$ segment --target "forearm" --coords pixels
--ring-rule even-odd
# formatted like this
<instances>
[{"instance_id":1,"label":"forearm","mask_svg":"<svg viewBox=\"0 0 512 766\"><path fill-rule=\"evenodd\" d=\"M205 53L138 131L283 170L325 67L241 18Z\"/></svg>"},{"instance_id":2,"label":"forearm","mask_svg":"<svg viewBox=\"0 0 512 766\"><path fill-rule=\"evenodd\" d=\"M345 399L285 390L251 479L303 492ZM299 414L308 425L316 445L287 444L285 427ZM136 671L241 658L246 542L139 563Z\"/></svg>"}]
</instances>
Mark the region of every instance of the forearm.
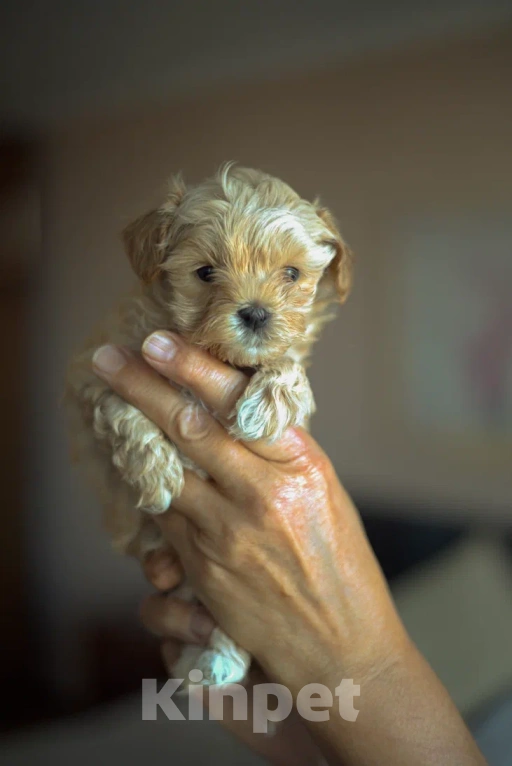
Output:
<instances>
[{"instance_id":1,"label":"forearm","mask_svg":"<svg viewBox=\"0 0 512 766\"><path fill-rule=\"evenodd\" d=\"M341 695L336 696L336 690L345 674L342 663L333 656L331 669L319 678L319 668L313 668L315 663L306 663L291 677L278 679L290 688L295 697L305 684L320 681L332 692L334 702L327 720L322 722L305 721L313 737L324 751L330 763L346 766L484 766L486 762L445 689L415 646L407 639L393 657L386 654L381 657L377 656L369 668L354 669L352 680L361 693L353 699L353 706L358 712L356 720L347 720L352 704L349 698L344 700L345 719L341 710Z\"/></svg>"}]
</instances>

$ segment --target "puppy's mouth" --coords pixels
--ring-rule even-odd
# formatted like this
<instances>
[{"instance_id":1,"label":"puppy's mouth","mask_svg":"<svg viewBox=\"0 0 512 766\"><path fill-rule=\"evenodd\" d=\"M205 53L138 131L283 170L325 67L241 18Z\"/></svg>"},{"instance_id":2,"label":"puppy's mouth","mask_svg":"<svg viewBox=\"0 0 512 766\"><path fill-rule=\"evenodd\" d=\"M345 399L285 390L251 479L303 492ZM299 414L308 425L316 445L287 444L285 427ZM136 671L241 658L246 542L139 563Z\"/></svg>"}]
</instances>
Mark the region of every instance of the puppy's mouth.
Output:
<instances>
[{"instance_id":1,"label":"puppy's mouth","mask_svg":"<svg viewBox=\"0 0 512 766\"><path fill-rule=\"evenodd\" d=\"M253 374L257 371L265 364L271 363L273 359L280 357L287 350L281 344L275 345L269 343L256 346L253 344L239 344L226 348L223 355L225 360L233 367L249 375Z\"/></svg>"},{"instance_id":2,"label":"puppy's mouth","mask_svg":"<svg viewBox=\"0 0 512 766\"><path fill-rule=\"evenodd\" d=\"M268 322L268 326L252 328L244 325L241 321L231 318L228 325L214 324L210 329L210 333L204 333L199 330L193 338L193 342L207 349L212 355L249 375L253 374L262 366L281 356L290 346L292 341L290 337L284 337L284 333L279 331L279 324L274 321Z\"/></svg>"},{"instance_id":3,"label":"puppy's mouth","mask_svg":"<svg viewBox=\"0 0 512 766\"><path fill-rule=\"evenodd\" d=\"M245 374L250 377L256 373L260 368L260 365L250 367L248 366L243 366L233 365L234 368Z\"/></svg>"}]
</instances>

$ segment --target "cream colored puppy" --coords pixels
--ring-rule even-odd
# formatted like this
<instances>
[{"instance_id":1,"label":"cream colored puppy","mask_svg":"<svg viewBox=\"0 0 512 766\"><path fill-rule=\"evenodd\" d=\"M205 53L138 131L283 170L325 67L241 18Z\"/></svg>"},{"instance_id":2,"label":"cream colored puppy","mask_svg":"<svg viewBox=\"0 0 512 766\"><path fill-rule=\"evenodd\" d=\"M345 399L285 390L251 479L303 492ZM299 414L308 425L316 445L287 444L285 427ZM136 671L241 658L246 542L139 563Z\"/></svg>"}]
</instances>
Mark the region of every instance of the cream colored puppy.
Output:
<instances>
[{"instance_id":1,"label":"cream colored puppy","mask_svg":"<svg viewBox=\"0 0 512 766\"><path fill-rule=\"evenodd\" d=\"M233 413L230 432L242 440L277 439L289 425L307 426L315 405L304 367L312 346L323 325L332 317L332 303L345 301L351 286L352 257L327 210L300 198L287 184L264 173L226 164L215 177L188 189L179 178L172 178L167 198L160 208L143 215L123 232L129 260L140 281L137 291L124 301L89 341L84 350L72 359L68 373L66 399L70 409L73 446L99 491L108 527L116 549L140 558L165 544L152 516L165 512L183 487L183 467L197 469L152 422L107 387L92 371L92 357L97 347L109 341L139 351L146 336L156 329L172 330L233 366L250 370L252 376ZM173 673L186 679L191 668L202 670L205 684L236 683L245 677L251 657L217 628L208 648L186 647ZM182 597L194 597L185 587Z\"/></svg>"}]
</instances>

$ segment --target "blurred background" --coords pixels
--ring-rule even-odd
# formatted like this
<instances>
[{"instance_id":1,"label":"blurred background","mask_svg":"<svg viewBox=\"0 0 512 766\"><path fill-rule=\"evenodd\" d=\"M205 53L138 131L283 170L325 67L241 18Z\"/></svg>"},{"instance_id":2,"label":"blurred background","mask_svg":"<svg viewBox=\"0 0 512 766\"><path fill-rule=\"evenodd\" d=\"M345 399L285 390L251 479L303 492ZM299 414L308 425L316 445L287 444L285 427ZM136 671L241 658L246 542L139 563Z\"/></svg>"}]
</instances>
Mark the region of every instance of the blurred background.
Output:
<instances>
[{"instance_id":1,"label":"blurred background","mask_svg":"<svg viewBox=\"0 0 512 766\"><path fill-rule=\"evenodd\" d=\"M492 766L512 763L512 95L512 3L495 0L284 1L98 2L3 2L0 10L0 310L6 348L0 385L1 564L0 588L2 723L0 762L22 766L38 762L165 763L172 749L173 763L258 763L212 724L140 721L140 678L162 676L157 644L137 624L138 603L147 590L137 565L114 555L101 529L98 505L70 464L60 403L66 360L94 323L133 282L118 233L135 216L161 200L167 176L181 169L189 182L199 181L229 159L279 175L305 197L322 196L357 255L355 292L317 346L311 376L318 404L313 429L358 505L405 622L475 732Z\"/></svg>"}]
</instances>

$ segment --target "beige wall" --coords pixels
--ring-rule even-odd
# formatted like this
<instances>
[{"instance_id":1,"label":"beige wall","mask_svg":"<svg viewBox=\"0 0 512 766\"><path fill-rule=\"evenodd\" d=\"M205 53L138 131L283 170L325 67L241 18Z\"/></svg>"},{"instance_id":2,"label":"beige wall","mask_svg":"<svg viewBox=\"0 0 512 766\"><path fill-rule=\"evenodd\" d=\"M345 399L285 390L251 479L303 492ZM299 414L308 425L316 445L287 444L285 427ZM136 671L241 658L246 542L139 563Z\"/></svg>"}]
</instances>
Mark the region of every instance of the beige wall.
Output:
<instances>
[{"instance_id":1,"label":"beige wall","mask_svg":"<svg viewBox=\"0 0 512 766\"><path fill-rule=\"evenodd\" d=\"M139 574L132 563L115 561L98 529L94 503L68 467L62 424L56 410L64 366L71 349L116 296L130 284L131 278L117 234L128 220L156 200L168 174L181 168L190 181L198 180L228 158L280 175L305 196L320 194L340 219L344 234L358 254L356 288L350 301L319 344L311 376L319 407L313 429L350 488L362 494L451 503L454 510L470 507L486 511L511 504L511 481L490 468L486 477L463 462L450 465L430 453L428 458L388 428L397 340L393 333L394 231L408 215L509 210L512 206L512 30L505 30L493 39L454 44L435 49L377 58L318 75L206 93L175 101L162 111L127 115L105 125L100 119L71 127L54 138L48 158L47 252L33 314L37 368L33 402L39 437L34 459L39 483L34 524L38 524L41 588L56 599L51 629L66 632L73 621L94 609L122 609L141 591Z\"/></svg>"}]
</instances>

